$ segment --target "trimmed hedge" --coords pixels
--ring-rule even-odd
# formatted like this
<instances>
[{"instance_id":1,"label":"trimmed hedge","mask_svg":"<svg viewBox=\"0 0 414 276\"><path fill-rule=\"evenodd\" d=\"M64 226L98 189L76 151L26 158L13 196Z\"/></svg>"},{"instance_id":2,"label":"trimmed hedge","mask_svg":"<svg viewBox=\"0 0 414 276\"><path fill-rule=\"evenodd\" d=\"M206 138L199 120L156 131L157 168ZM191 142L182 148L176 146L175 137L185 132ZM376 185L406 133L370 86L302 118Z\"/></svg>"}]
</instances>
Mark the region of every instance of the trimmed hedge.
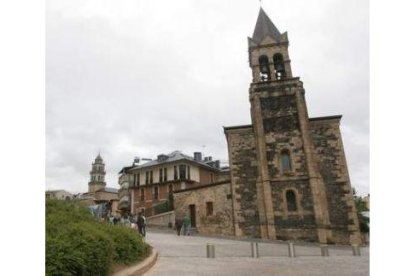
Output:
<instances>
[{"instance_id":1,"label":"trimmed hedge","mask_svg":"<svg viewBox=\"0 0 414 276\"><path fill-rule=\"evenodd\" d=\"M136 231L121 225L113 225L103 222L99 222L95 220L86 207L74 202L54 200L46 200L46 275L108 275L111 271L111 267L116 264L128 264L136 262L145 258L150 252L150 247L144 243Z\"/></svg>"}]
</instances>

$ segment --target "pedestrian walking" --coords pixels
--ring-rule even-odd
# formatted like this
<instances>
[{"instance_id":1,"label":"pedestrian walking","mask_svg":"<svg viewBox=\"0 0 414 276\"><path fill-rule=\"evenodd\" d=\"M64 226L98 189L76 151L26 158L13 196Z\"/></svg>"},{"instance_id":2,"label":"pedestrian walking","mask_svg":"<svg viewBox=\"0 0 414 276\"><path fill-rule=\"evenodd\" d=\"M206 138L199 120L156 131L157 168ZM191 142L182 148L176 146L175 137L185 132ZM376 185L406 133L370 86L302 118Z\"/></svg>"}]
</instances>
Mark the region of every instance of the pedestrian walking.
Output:
<instances>
[{"instance_id":1,"label":"pedestrian walking","mask_svg":"<svg viewBox=\"0 0 414 276\"><path fill-rule=\"evenodd\" d=\"M144 238L146 235L146 218L143 212L142 213L142 219L143 221L142 234Z\"/></svg>"},{"instance_id":2,"label":"pedestrian walking","mask_svg":"<svg viewBox=\"0 0 414 276\"><path fill-rule=\"evenodd\" d=\"M188 216L186 215L183 220L184 234L186 236L190 235L190 228L191 222Z\"/></svg>"},{"instance_id":3,"label":"pedestrian walking","mask_svg":"<svg viewBox=\"0 0 414 276\"><path fill-rule=\"evenodd\" d=\"M146 220L144 214L141 212L138 217L137 222L138 227L138 231L141 236L145 237L146 231L145 233Z\"/></svg>"},{"instance_id":4,"label":"pedestrian walking","mask_svg":"<svg viewBox=\"0 0 414 276\"><path fill-rule=\"evenodd\" d=\"M180 218L176 218L175 222L176 232L177 230L177 234L179 237L181 233L182 223L183 225L183 220Z\"/></svg>"}]
</instances>

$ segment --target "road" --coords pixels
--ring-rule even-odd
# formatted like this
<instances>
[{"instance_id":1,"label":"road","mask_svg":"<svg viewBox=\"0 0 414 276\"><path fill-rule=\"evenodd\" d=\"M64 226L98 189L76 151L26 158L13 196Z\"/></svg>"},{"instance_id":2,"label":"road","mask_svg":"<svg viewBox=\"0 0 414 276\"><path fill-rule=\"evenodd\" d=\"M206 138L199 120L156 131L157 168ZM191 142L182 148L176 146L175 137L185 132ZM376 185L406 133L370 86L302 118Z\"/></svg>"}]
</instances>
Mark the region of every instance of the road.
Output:
<instances>
[{"instance_id":1,"label":"road","mask_svg":"<svg viewBox=\"0 0 414 276\"><path fill-rule=\"evenodd\" d=\"M306 245L297 245L295 249L298 256L289 259L287 245L283 243L258 243L259 258L251 258L251 242L230 239L203 237L199 236L177 236L171 231L149 230L147 233L146 242L153 246L159 254L158 262L145 274L146 276L159 275L280 275L302 275L332 275L339 276L343 275L364 276L369 275L369 248L361 248L361 256L353 256L350 247L333 247L329 249L329 257L320 256L321 252L319 247ZM215 244L215 258L206 258L206 243Z\"/></svg>"}]
</instances>

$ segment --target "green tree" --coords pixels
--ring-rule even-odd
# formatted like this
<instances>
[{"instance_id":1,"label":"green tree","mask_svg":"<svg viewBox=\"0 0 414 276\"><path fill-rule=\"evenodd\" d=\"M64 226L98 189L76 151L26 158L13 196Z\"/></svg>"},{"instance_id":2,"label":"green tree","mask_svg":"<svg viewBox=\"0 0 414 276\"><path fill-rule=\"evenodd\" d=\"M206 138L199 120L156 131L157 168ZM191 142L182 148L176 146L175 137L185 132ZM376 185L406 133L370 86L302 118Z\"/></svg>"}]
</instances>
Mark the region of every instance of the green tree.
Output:
<instances>
[{"instance_id":1,"label":"green tree","mask_svg":"<svg viewBox=\"0 0 414 276\"><path fill-rule=\"evenodd\" d=\"M364 233L369 233L369 218L363 215L362 212L369 211L362 197L357 195L356 191L353 187L353 195L357 213L358 219L359 221L360 231Z\"/></svg>"}]
</instances>

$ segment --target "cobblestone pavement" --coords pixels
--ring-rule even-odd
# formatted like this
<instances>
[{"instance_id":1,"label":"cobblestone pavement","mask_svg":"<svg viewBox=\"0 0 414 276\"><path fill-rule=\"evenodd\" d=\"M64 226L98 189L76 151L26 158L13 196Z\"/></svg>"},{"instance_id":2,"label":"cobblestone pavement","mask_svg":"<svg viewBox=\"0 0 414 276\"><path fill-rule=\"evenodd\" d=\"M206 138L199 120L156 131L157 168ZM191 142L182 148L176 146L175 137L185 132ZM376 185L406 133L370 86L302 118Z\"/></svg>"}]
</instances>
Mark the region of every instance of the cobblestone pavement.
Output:
<instances>
[{"instance_id":1,"label":"cobblestone pavement","mask_svg":"<svg viewBox=\"0 0 414 276\"><path fill-rule=\"evenodd\" d=\"M269 243L263 242L258 243L259 253L259 258L251 258L251 242L219 238L214 238L199 236L176 236L173 231L148 230L146 242L153 246L159 254L158 262L145 275L149 276L154 275L289 275L310 275L325 275L334 276L349 275L356 276L369 275L369 248L361 248L361 256L352 256L352 250L348 247L330 247L329 252L330 256L322 257L320 248L312 245L295 245L296 258L288 258L288 246L283 243ZM206 243L215 244L215 258L206 258Z\"/></svg>"}]
</instances>

